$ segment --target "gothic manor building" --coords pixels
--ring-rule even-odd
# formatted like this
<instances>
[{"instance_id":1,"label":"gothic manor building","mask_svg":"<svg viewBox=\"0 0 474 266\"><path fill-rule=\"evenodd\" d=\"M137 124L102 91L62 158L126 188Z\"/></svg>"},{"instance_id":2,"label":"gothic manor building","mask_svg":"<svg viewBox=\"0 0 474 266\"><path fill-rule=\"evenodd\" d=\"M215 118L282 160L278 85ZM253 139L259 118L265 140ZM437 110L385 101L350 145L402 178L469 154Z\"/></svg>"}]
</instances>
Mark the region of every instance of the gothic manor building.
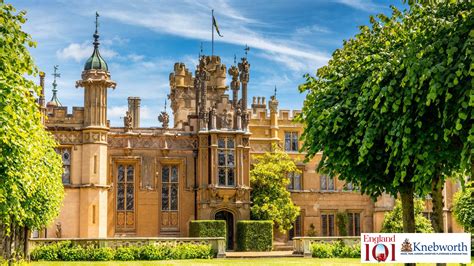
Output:
<instances>
[{"instance_id":1,"label":"gothic manor building","mask_svg":"<svg viewBox=\"0 0 474 266\"><path fill-rule=\"evenodd\" d=\"M68 113L67 107L61 105L56 92L56 82L53 83L53 98L46 105L44 96L40 96L39 103L45 125L59 143L57 150L62 156L64 167L63 182L65 190L65 197L60 214L56 221L43 231L35 233L35 237L62 237L91 238L134 236L145 237L168 236L187 236L189 221L199 219L223 219L227 221L228 247L233 248L236 221L250 218L250 188L249 175L253 156L271 151L273 143L279 145L293 158L302 174L288 174L291 182L288 188L295 204L301 207L301 212L291 231L284 235L276 234L278 240L287 241L296 236L314 235L319 236L338 236L336 213L345 211L349 216L348 235L358 235L362 232L376 232L381 229L384 213L393 208L394 199L386 195L374 202L337 178L320 174L316 171L321 153L307 163L302 162L306 153L299 151L303 125L292 121L299 111L280 109L277 97L253 97L251 103L247 101L249 90L257 90L250 85L250 65L246 58L228 68L218 56L201 56L193 74L183 63L176 63L169 76L169 94L174 124L170 125L166 109L159 115L160 127L140 127L140 97L129 97L123 127L111 127L107 118L107 95L116 87L106 62L99 53L99 34L95 31L94 52L85 64L81 77L75 86L83 89L84 107L72 107L72 113ZM452 195L458 186L447 181L445 188L445 215L444 224L446 232L457 232L462 230L454 221L451 214ZM39 78L44 93L44 73ZM428 200L426 216L429 216L430 205Z\"/></svg>"}]
</instances>

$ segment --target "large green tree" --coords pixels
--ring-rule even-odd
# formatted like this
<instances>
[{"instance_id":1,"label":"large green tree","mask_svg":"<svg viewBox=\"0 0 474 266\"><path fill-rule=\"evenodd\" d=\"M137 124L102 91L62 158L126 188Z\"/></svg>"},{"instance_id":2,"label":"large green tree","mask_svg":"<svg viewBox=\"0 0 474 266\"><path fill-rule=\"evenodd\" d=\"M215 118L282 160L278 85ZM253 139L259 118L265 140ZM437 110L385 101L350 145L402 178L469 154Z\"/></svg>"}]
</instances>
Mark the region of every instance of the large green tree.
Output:
<instances>
[{"instance_id":1,"label":"large green tree","mask_svg":"<svg viewBox=\"0 0 474 266\"><path fill-rule=\"evenodd\" d=\"M338 175L340 179L357 184L362 192L375 198L384 192L395 196L400 193L403 207L404 232L415 232L413 194L423 195L435 189L439 191L445 177L470 168L473 153L474 133L473 123L474 91L472 77L474 73L473 57L474 37L474 21L473 4L466 1L462 3L411 4L409 9L402 12L393 7L391 16L379 15L370 19L371 26L362 26L355 37L346 41L341 49L336 50L327 65L317 70L316 77L306 75L307 81L299 90L308 92L300 119L305 122L305 130L302 137L309 158L323 150L323 157L318 169ZM436 197L435 203L439 205L441 201Z\"/></svg>"},{"instance_id":2,"label":"large green tree","mask_svg":"<svg viewBox=\"0 0 474 266\"><path fill-rule=\"evenodd\" d=\"M61 158L55 152L56 143L50 134L45 131L34 95L40 93L40 88L24 76L38 73L27 48L36 46L28 34L22 31L21 26L26 21L24 12L18 12L11 6L0 1L0 132L0 235L3 239L0 252L3 257L9 260L20 258L24 253L23 245L29 228L41 228L53 220L58 214L63 196L63 188L61 180L62 168Z\"/></svg>"},{"instance_id":3,"label":"large green tree","mask_svg":"<svg viewBox=\"0 0 474 266\"><path fill-rule=\"evenodd\" d=\"M251 215L253 219L260 220L272 220L280 231L286 231L292 228L292 224L296 219L299 213L299 207L293 204L290 193L287 189L289 182L288 174L300 172L292 159L284 152L276 146L273 146L273 152L268 152L261 156L254 156L255 163L250 173L250 181L252 189L251 196L252 205L251 208Z\"/></svg>"}]
</instances>

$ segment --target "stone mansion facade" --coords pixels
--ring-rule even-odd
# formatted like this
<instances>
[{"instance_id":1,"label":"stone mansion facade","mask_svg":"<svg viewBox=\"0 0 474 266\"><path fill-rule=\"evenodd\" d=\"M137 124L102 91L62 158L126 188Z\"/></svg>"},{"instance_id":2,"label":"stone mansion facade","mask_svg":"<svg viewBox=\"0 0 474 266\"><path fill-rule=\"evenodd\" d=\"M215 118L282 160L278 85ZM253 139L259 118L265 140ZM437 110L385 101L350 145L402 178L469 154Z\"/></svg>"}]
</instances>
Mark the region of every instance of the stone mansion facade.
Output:
<instances>
[{"instance_id":1,"label":"stone mansion facade","mask_svg":"<svg viewBox=\"0 0 474 266\"><path fill-rule=\"evenodd\" d=\"M235 221L250 218L250 172L253 156L271 151L273 143L279 145L294 159L302 174L289 174L291 196L295 204L301 207L301 212L291 232L276 237L286 240L302 235L333 236L339 235L336 223L336 212L347 212L349 218L348 231L350 235L358 235L362 232L375 232L380 230L384 213L393 208L394 199L384 195L374 202L337 178L319 174L316 169L322 154L317 155L308 163L303 162L305 153L299 151L302 144L299 140L304 126L292 121L299 111L281 110L275 93L268 101L265 97L253 97L251 102L247 102L250 80L250 65L245 56L238 64L227 67L218 56L201 56L193 74L183 63L176 63L169 77L170 90L169 94L174 124L170 125L169 115L166 110L159 114L160 127L140 127L140 97L128 97L128 111L124 116L123 127L111 127L107 118L107 96L116 87L106 63L99 53L99 34L95 31L94 52L86 63L80 79L75 84L84 91L84 107L72 107L72 114L58 100L55 81L53 99L46 104L42 95L39 102L45 125L59 143L57 150L63 157L65 198L60 214L56 221L36 236L43 237L71 237L88 238L134 236L145 237L168 236L187 236L189 221L197 219L225 219L228 225L229 247L234 243ZM448 182L445 188L445 232L461 231L451 216L451 198L457 186ZM44 73L40 81L44 91Z\"/></svg>"}]
</instances>

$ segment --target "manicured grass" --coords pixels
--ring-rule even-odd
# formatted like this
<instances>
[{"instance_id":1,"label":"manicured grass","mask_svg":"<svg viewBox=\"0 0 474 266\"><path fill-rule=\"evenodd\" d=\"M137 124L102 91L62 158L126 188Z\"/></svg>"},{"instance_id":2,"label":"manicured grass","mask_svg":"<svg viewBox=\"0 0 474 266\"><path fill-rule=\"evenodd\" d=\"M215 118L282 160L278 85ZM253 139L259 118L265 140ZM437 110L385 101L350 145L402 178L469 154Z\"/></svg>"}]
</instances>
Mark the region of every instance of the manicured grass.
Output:
<instances>
[{"instance_id":1,"label":"manicured grass","mask_svg":"<svg viewBox=\"0 0 474 266\"><path fill-rule=\"evenodd\" d=\"M106 266L118 265L121 266L130 265L134 266L143 265L216 265L227 265L231 266L240 265L259 265L257 266L266 265L320 265L331 266L342 265L346 266L351 265L371 265L369 264L361 264L359 259L327 259L305 258L267 258L255 259L216 259L182 260L160 261L144 261L122 262L115 261L105 262L34 262L30 264L33 266L46 266L75 265ZM425 264L419 263L416 265L436 265L434 264ZM401 264L382 264L385 265L403 265ZM449 265L458 265L460 264L447 264Z\"/></svg>"}]
</instances>

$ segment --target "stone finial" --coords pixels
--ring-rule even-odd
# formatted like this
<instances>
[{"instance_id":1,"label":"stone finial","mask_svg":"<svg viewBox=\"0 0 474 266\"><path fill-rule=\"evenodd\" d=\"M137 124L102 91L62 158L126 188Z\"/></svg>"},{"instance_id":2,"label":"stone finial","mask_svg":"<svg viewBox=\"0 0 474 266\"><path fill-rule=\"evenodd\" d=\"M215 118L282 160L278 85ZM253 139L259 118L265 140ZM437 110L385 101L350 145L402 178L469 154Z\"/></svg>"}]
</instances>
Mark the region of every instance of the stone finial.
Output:
<instances>
[{"instance_id":1,"label":"stone finial","mask_svg":"<svg viewBox=\"0 0 474 266\"><path fill-rule=\"evenodd\" d=\"M248 83L249 79L249 75L250 65L247 60L247 58L242 58L240 64L239 62L238 66L240 73L240 81L243 83Z\"/></svg>"},{"instance_id":2,"label":"stone finial","mask_svg":"<svg viewBox=\"0 0 474 266\"><path fill-rule=\"evenodd\" d=\"M164 129L167 129L169 126L169 113L168 115L166 108L167 110L167 102L165 99L165 106L164 111L162 111L158 117L159 122L161 122Z\"/></svg>"},{"instance_id":3,"label":"stone finial","mask_svg":"<svg viewBox=\"0 0 474 266\"><path fill-rule=\"evenodd\" d=\"M133 120L132 116L129 111L126 111L126 116L124 118L124 124L125 130L126 132L130 132L132 130L133 126Z\"/></svg>"}]
</instances>

